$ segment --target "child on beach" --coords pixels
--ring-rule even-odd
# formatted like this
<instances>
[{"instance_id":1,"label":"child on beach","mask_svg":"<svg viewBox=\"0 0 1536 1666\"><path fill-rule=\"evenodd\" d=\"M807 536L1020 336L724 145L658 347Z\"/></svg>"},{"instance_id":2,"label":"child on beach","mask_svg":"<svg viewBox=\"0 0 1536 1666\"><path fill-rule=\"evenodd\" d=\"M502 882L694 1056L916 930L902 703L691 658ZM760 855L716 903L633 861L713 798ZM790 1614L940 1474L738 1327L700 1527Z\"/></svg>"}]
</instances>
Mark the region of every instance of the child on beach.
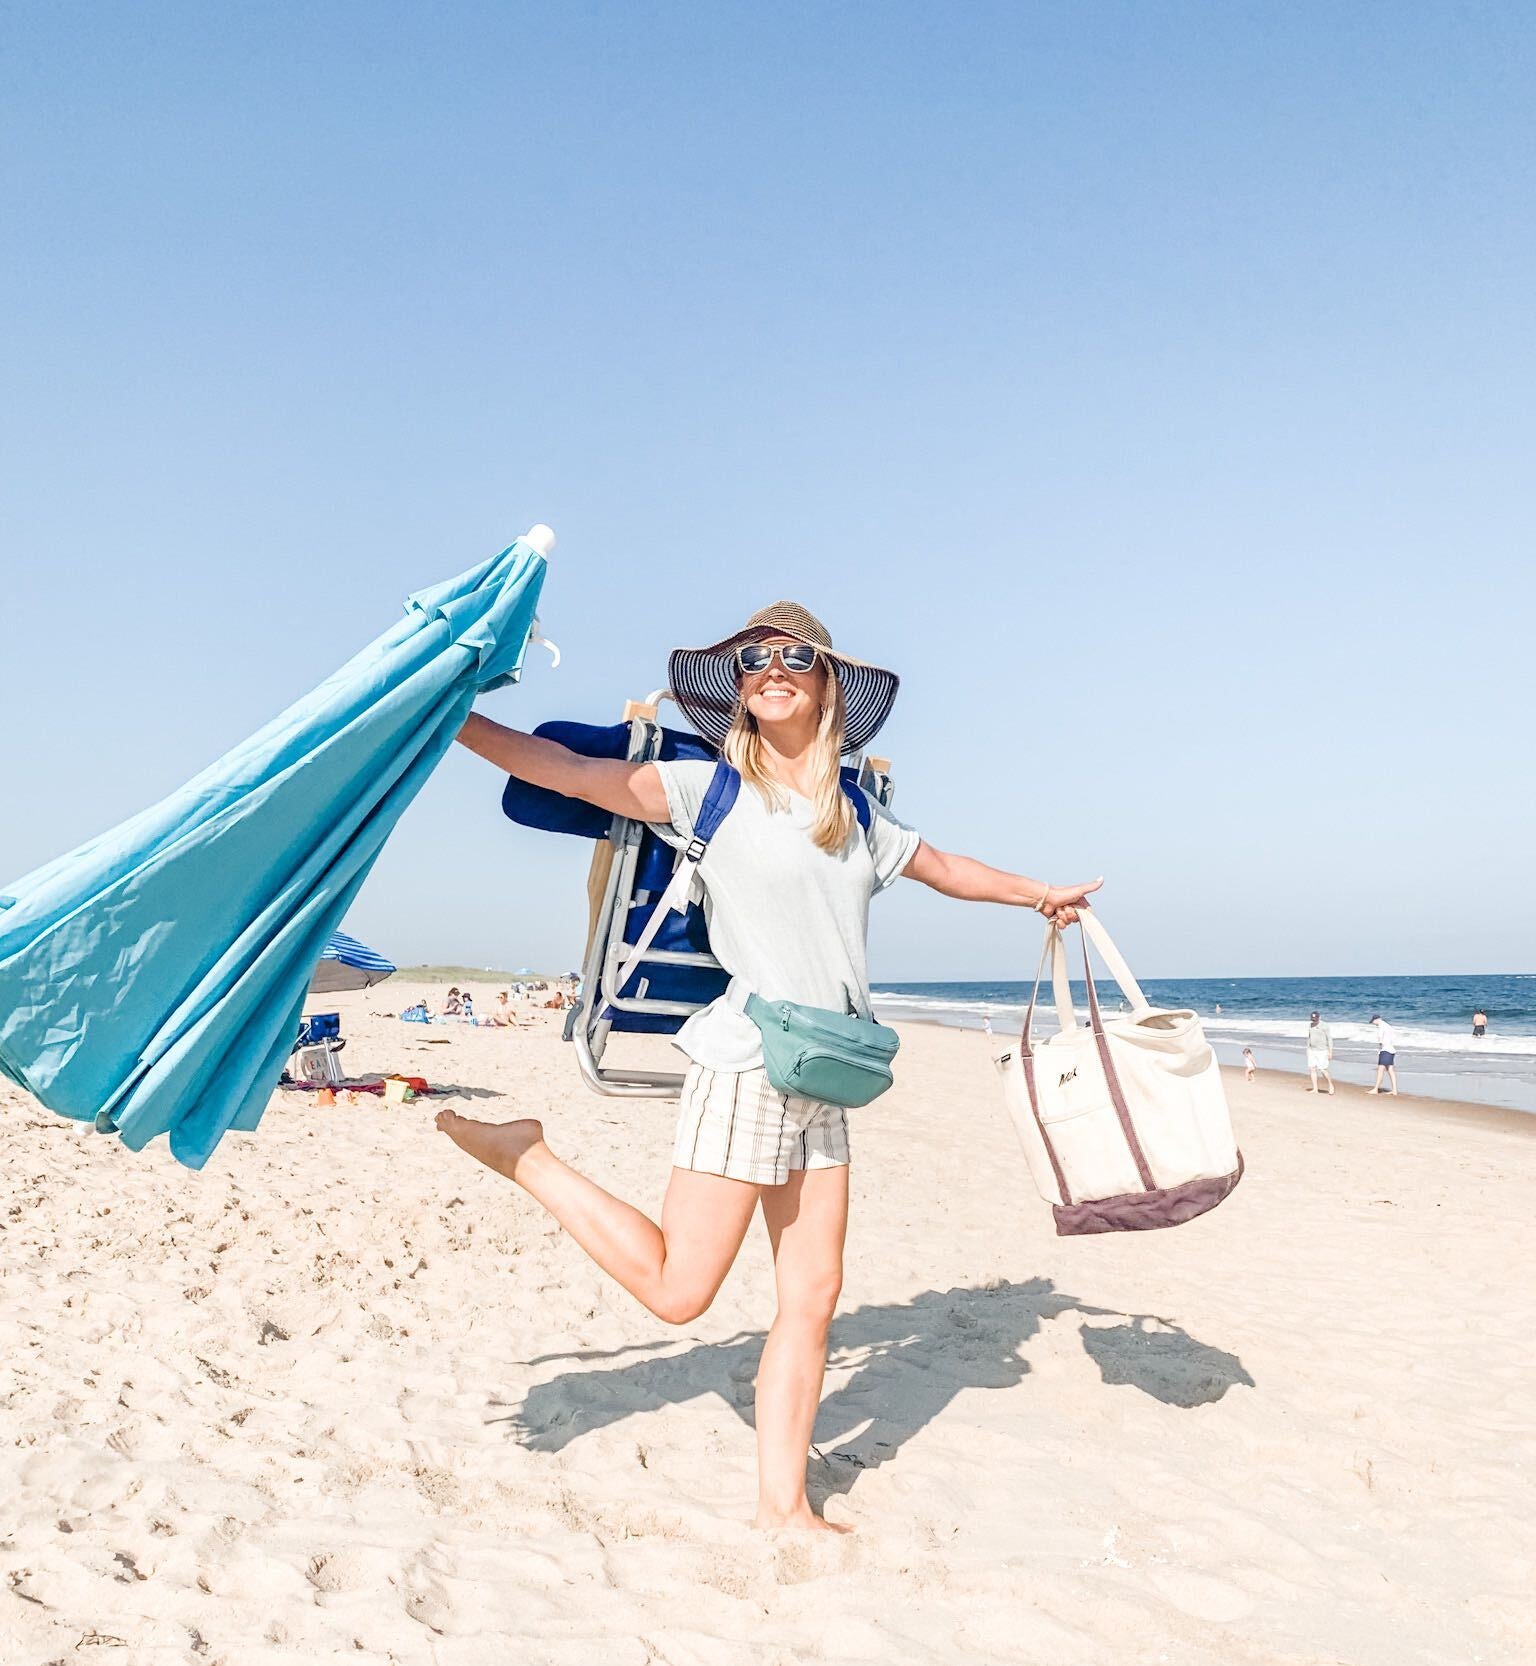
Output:
<instances>
[{"instance_id":1,"label":"child on beach","mask_svg":"<svg viewBox=\"0 0 1536 1666\"><path fill-rule=\"evenodd\" d=\"M1255 1079L1256 1069L1256 1061L1251 1047L1244 1047L1242 1055L1245 1072L1245 1082L1251 1082Z\"/></svg>"}]
</instances>

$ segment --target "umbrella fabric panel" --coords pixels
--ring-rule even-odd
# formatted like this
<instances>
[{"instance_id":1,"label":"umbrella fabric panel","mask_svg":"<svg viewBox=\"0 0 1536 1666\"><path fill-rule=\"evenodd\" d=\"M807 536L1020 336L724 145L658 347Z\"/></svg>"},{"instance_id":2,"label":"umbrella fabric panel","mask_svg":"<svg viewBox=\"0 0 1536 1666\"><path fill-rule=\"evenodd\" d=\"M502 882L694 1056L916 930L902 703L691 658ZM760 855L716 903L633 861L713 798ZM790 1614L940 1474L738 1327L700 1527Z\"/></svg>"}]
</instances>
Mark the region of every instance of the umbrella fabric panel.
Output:
<instances>
[{"instance_id":1,"label":"umbrella fabric panel","mask_svg":"<svg viewBox=\"0 0 1536 1666\"><path fill-rule=\"evenodd\" d=\"M314 995L333 993L368 988L393 974L396 969L393 964L369 947L341 932L334 932L330 938L310 979L309 992Z\"/></svg>"},{"instance_id":2,"label":"umbrella fabric panel","mask_svg":"<svg viewBox=\"0 0 1536 1666\"><path fill-rule=\"evenodd\" d=\"M333 932L322 954L322 962L334 962L363 971L376 973L382 976L394 973L396 967L381 954L342 932Z\"/></svg>"},{"instance_id":3,"label":"umbrella fabric panel","mask_svg":"<svg viewBox=\"0 0 1536 1666\"><path fill-rule=\"evenodd\" d=\"M199 1168L227 1129L254 1128L289 1050L312 972L395 823L450 745L479 691L517 678L530 633L545 568L543 555L521 540L499 556L408 601L404 619L305 698L165 801L28 876L0 898L0 1070L62 1115L108 1123L135 1150L165 1132L179 1161Z\"/></svg>"}]
</instances>

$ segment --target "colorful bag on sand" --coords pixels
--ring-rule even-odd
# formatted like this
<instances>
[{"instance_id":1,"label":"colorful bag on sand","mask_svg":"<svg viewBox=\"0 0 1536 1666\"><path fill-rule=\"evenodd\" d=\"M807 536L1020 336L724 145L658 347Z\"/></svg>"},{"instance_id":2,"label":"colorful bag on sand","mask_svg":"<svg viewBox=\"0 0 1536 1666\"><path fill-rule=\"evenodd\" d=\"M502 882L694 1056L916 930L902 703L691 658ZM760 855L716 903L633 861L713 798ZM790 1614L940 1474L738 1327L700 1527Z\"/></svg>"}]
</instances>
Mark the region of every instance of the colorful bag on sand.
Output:
<instances>
[{"instance_id":1,"label":"colorful bag on sand","mask_svg":"<svg viewBox=\"0 0 1536 1666\"><path fill-rule=\"evenodd\" d=\"M1086 909L1080 914L1090 1023L1079 1027L1071 996L1063 934L1053 927L1044 946L1018 1049L999 1058L1008 1108L1022 1141L1035 1184L1052 1207L1059 1236L1150 1229L1181 1224L1217 1206L1237 1184L1243 1171L1216 1059L1195 1012L1153 1009L1100 922ZM1088 953L1089 938L1132 1006L1130 1012L1105 1018L1100 1009ZM1051 956L1053 992L1061 1030L1042 1043L1033 1037L1034 1015L1047 956Z\"/></svg>"}]
</instances>

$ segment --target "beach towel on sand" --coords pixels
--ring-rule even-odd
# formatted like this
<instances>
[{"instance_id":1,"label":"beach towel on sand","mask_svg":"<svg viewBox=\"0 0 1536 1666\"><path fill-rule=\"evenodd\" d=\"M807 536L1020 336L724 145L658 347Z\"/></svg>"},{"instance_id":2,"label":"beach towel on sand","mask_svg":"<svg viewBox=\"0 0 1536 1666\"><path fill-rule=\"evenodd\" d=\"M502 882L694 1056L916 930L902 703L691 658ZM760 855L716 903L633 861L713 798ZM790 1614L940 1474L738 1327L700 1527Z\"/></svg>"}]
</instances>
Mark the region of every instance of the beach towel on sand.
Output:
<instances>
[{"instance_id":1,"label":"beach towel on sand","mask_svg":"<svg viewBox=\"0 0 1536 1666\"><path fill-rule=\"evenodd\" d=\"M164 1132L177 1161L201 1168L225 1132L255 1128L292 1047L312 971L397 820L454 739L478 692L518 678L546 566L540 550L521 539L501 555L407 601L405 618L309 695L166 800L0 892L0 1070L54 1111L115 1133L134 1151Z\"/></svg>"}]
</instances>

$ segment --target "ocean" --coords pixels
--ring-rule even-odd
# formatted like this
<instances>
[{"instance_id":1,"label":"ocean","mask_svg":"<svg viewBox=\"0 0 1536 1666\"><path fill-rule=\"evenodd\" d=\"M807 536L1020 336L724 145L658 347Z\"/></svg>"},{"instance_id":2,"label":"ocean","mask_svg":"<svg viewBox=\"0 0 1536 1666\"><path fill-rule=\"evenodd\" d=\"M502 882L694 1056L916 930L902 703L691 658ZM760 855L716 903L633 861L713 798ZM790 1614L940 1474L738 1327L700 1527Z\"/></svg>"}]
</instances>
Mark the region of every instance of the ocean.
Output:
<instances>
[{"instance_id":1,"label":"ocean","mask_svg":"<svg viewBox=\"0 0 1536 1666\"><path fill-rule=\"evenodd\" d=\"M1310 1011L1320 1010L1335 1039L1335 1079L1369 1085L1374 1079L1376 1045L1368 1020L1379 1012L1396 1031L1399 1087L1403 1092L1474 1101L1536 1112L1536 974L1489 975L1142 980L1143 991L1154 1006L1193 1009L1201 1016L1206 1034L1222 1063L1240 1064L1242 1047L1251 1045L1260 1068L1305 1073L1304 1042ZM876 1012L884 1018L926 1020L980 1030L988 1017L999 1038L1019 1030L1031 988L1028 982L885 983L874 990ZM1105 1012L1121 1011L1122 996L1111 980L1100 978L1095 983ZM1046 988L1037 1018L1043 1033L1055 1032L1055 1014ZM1480 1009L1489 1016L1488 1034L1474 1039L1470 1015ZM1073 983L1074 1000L1084 1009L1085 990L1080 980Z\"/></svg>"}]
</instances>

